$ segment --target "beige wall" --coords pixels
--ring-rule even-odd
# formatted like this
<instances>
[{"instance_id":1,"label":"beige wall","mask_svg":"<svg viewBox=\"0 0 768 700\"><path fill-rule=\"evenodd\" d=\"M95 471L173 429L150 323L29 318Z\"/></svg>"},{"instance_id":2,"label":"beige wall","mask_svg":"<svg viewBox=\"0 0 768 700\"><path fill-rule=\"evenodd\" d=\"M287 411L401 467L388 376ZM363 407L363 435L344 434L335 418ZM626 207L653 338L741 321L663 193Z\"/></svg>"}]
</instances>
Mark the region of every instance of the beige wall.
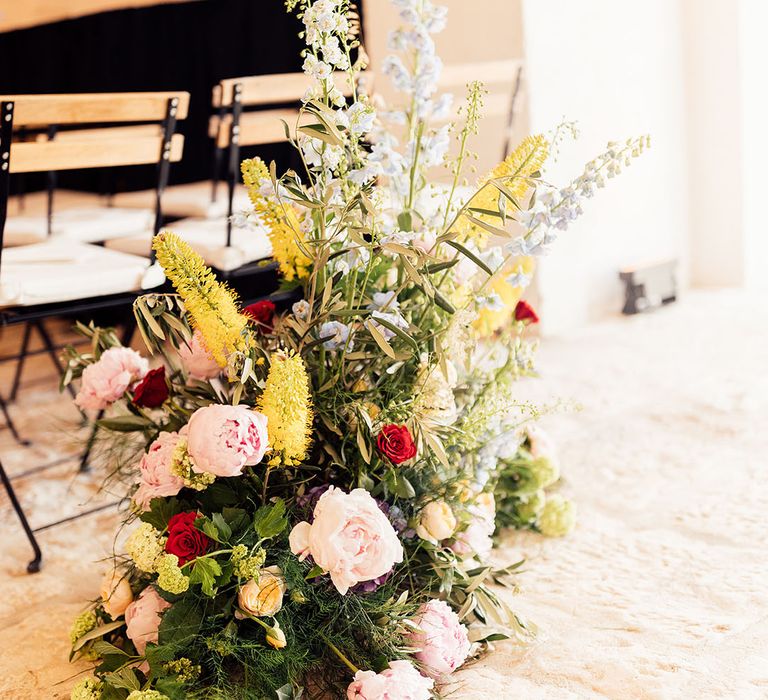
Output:
<instances>
[{"instance_id":1,"label":"beige wall","mask_svg":"<svg viewBox=\"0 0 768 700\"><path fill-rule=\"evenodd\" d=\"M447 28L435 37L439 54L445 65L521 58L523 50L521 7L521 0L436 0L440 4L449 7ZM388 52L386 46L388 32L399 25L399 17L389 0L363 0L364 9L366 46L374 72ZM483 120L479 137L475 139L472 148L478 155L478 174L482 174L494 166L501 158L506 137L506 115L490 116ZM520 139L527 131L527 115L524 90L517 107L512 139ZM377 77L376 91L389 100L395 97L387 77ZM510 95L515 76L511 73L508 84L493 86L500 91L505 90ZM456 105L460 104L466 94L463 89L454 90ZM479 74L472 78L483 81L483 75Z\"/></svg>"}]
</instances>

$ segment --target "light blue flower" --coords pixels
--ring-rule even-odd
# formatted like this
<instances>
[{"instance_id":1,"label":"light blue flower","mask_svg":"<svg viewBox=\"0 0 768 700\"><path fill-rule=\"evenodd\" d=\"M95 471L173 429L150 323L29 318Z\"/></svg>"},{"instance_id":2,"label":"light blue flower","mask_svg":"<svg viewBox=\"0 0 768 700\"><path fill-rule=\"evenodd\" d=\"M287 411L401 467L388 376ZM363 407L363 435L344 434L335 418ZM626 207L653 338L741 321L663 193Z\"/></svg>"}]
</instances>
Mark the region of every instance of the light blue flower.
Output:
<instances>
[{"instance_id":1,"label":"light blue flower","mask_svg":"<svg viewBox=\"0 0 768 700\"><path fill-rule=\"evenodd\" d=\"M351 340L347 343L351 329L346 325L337 321L330 321L322 324L320 328L320 338L327 338L323 343L323 347L328 350L335 350L345 346L350 349L354 346Z\"/></svg>"}]
</instances>

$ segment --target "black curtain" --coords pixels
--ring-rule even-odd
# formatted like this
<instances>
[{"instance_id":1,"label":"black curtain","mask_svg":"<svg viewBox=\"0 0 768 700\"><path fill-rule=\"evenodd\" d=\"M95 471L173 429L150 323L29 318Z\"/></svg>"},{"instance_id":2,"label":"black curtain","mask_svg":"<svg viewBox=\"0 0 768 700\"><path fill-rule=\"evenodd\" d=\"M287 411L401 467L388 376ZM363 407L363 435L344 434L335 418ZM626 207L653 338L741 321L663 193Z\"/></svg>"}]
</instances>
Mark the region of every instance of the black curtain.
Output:
<instances>
[{"instance_id":1,"label":"black curtain","mask_svg":"<svg viewBox=\"0 0 768 700\"><path fill-rule=\"evenodd\" d=\"M0 34L0 93L97 92L157 90L185 90L191 93L190 114L179 130L186 135L184 159L171 168L171 184L210 178L212 146L206 134L212 87L223 78L265 73L300 71L302 42L297 36L301 26L296 17L287 13L281 0L199 0L190 2L116 11ZM99 191L107 187L120 191L152 186L155 171L150 167L121 168L107 186L103 177L93 173L60 173L59 186ZM288 145L259 148L258 154L285 167L294 165ZM39 177L30 177L24 183L26 190L45 186ZM244 148L243 157L253 154Z\"/></svg>"}]
</instances>

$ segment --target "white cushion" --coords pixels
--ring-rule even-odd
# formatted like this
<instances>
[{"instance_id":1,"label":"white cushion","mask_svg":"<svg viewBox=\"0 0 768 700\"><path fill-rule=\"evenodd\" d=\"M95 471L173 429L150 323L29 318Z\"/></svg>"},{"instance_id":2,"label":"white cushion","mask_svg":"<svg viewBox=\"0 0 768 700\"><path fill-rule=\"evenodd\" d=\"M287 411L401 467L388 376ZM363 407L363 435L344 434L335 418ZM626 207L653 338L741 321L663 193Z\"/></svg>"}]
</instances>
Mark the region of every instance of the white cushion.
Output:
<instances>
[{"instance_id":1,"label":"white cushion","mask_svg":"<svg viewBox=\"0 0 768 700\"><path fill-rule=\"evenodd\" d=\"M109 240L128 235L135 235L146 231L150 231L154 228L155 214L151 209L139 209L112 207L101 208L81 208L68 210L55 214L53 225L53 235L71 240L88 243Z\"/></svg>"},{"instance_id":2,"label":"white cushion","mask_svg":"<svg viewBox=\"0 0 768 700\"><path fill-rule=\"evenodd\" d=\"M151 266L146 258L130 255L96 246L58 239L53 241L3 250L0 265L0 306L25 306L60 302L153 288L163 283L165 278L161 268L155 264Z\"/></svg>"},{"instance_id":3,"label":"white cushion","mask_svg":"<svg viewBox=\"0 0 768 700\"><path fill-rule=\"evenodd\" d=\"M20 216L8 218L3 233L3 245L9 247L39 243L60 238L79 242L92 243L128 235L136 235L154 228L154 213L149 210L109 207L82 207L54 213L51 236L48 236L46 216Z\"/></svg>"},{"instance_id":4,"label":"white cushion","mask_svg":"<svg viewBox=\"0 0 768 700\"><path fill-rule=\"evenodd\" d=\"M47 220L45 216L19 216L9 217L6 222L3 232L3 247L25 246L30 244L43 242L48 238L47 231Z\"/></svg>"},{"instance_id":5,"label":"white cushion","mask_svg":"<svg viewBox=\"0 0 768 700\"><path fill-rule=\"evenodd\" d=\"M162 201L162 210L164 215L174 217L190 217L214 219L226 216L228 205L228 187L226 182L218 182L216 201L211 201L212 189L212 181L205 181L167 187L164 191ZM121 193L114 196L113 203L120 207L153 208L155 201L155 190L146 190L142 191ZM233 201L233 213L250 207L250 202L245 187L237 184Z\"/></svg>"},{"instance_id":6,"label":"white cushion","mask_svg":"<svg viewBox=\"0 0 768 700\"><path fill-rule=\"evenodd\" d=\"M207 264L224 271L230 271L249 263L270 257L272 250L266 227L259 223L251 223L242 228L232 226L231 246L226 246L226 220L190 219L175 222L166 229L178 235L192 246L204 259ZM151 236L144 235L122 238L107 242L108 248L136 255L150 256Z\"/></svg>"}]
</instances>

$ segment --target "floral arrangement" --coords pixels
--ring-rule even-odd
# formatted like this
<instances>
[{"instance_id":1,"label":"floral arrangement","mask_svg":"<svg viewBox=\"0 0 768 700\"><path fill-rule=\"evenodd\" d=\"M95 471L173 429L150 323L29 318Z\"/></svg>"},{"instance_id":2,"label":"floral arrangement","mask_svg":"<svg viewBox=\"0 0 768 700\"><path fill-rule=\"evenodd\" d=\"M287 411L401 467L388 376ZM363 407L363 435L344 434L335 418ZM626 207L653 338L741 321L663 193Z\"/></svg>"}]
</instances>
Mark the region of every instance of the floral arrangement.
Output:
<instances>
[{"instance_id":1,"label":"floral arrangement","mask_svg":"<svg viewBox=\"0 0 768 700\"><path fill-rule=\"evenodd\" d=\"M306 169L281 175L257 159L241 165L255 213L269 229L290 307L265 300L244 308L187 244L167 230L156 237L153 248L177 294L141 296L135 303L136 322L154 362L121 345L112 329L79 326L92 343L85 354L70 348L64 384L79 380L78 406L108 412L97 423L112 472L132 482L126 524L129 534L108 568L99 597L76 619L71 632L72 656L96 660L95 673L75 685L73 700L342 697L358 700L430 698L457 668L504 637L524 642L532 632L491 584L511 586L520 561L499 568L489 560L497 525L536 528L545 534L562 535L573 526L573 506L557 495L546 498L542 492L559 478L558 464L544 438L530 424L539 409L514 399L515 381L533 373L533 344L525 336L537 313L520 298L534 271L533 256L541 254L581 211L582 202L648 144L645 138L611 146L566 187L556 189L540 175L554 140L543 135L529 137L470 192L463 182L482 108L482 85L471 83L458 125L433 126L449 114L450 100L436 93L441 65L432 38L444 25L446 10L426 0L394 0L405 25L392 34L384 72L405 95L406 108L389 110L355 88L366 63L348 0L288 1L304 24L304 71L314 79L297 124L287 128ZM428 170L443 165L451 175L449 185L434 185ZM336 81L349 80L353 99L345 101Z\"/></svg>"}]
</instances>

